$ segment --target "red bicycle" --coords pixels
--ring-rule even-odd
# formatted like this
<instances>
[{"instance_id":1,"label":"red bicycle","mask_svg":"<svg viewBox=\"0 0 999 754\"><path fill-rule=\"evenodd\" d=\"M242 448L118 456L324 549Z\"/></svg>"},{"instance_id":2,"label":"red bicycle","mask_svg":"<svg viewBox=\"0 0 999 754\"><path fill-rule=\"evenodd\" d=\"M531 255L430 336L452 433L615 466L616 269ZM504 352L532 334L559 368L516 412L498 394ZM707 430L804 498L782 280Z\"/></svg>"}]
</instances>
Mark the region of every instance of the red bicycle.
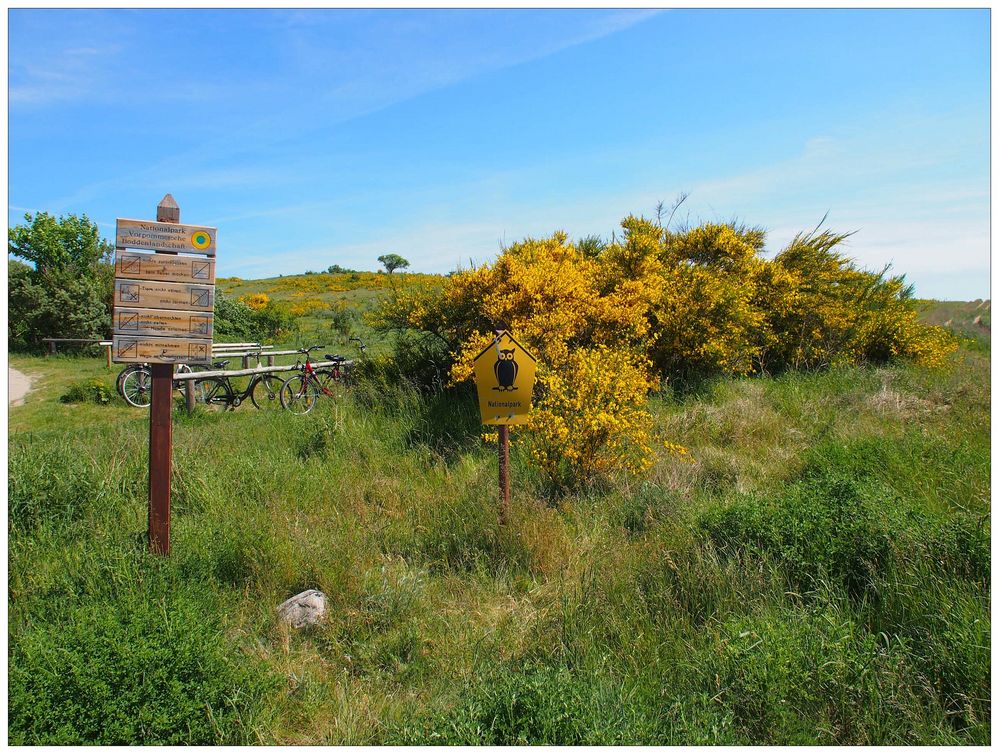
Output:
<instances>
[{"instance_id":1,"label":"red bicycle","mask_svg":"<svg viewBox=\"0 0 999 754\"><path fill-rule=\"evenodd\" d=\"M296 365L301 373L292 376L282 384L279 394L281 406L297 415L308 414L314 407L320 394L335 399L337 395L329 388L344 379L344 373L340 367L347 358L334 354L325 354L327 360L335 363L333 365L316 370L311 363L309 356L310 352L324 348L324 346L318 345L297 350L305 356L305 363Z\"/></svg>"}]
</instances>

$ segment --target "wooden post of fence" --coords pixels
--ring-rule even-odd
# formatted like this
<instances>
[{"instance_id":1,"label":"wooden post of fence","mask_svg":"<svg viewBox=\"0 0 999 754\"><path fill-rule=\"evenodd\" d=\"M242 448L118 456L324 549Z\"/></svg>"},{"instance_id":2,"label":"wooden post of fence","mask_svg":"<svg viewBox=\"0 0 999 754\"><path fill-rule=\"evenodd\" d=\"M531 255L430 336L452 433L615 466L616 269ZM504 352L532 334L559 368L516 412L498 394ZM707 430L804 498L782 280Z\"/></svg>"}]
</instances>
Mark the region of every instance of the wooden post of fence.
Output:
<instances>
[{"instance_id":1,"label":"wooden post of fence","mask_svg":"<svg viewBox=\"0 0 999 754\"><path fill-rule=\"evenodd\" d=\"M498 426L499 478L500 494L499 517L499 525L505 525L508 519L508 513L510 498L509 455L509 426L504 424Z\"/></svg>"},{"instance_id":2,"label":"wooden post of fence","mask_svg":"<svg viewBox=\"0 0 999 754\"><path fill-rule=\"evenodd\" d=\"M149 468L149 498L148 529L149 549L153 554L170 555L170 487L172 467L172 402L173 364L151 364L152 385L150 415ZM180 210L172 196L167 194L158 206L156 218L158 222L180 223Z\"/></svg>"},{"instance_id":3,"label":"wooden post of fence","mask_svg":"<svg viewBox=\"0 0 999 754\"><path fill-rule=\"evenodd\" d=\"M112 366L112 347L110 343L105 347L106 353L106 366L109 370Z\"/></svg>"},{"instance_id":4,"label":"wooden post of fence","mask_svg":"<svg viewBox=\"0 0 999 754\"><path fill-rule=\"evenodd\" d=\"M194 380L187 380L184 384L186 407L187 412L189 416L194 413L195 405Z\"/></svg>"}]
</instances>

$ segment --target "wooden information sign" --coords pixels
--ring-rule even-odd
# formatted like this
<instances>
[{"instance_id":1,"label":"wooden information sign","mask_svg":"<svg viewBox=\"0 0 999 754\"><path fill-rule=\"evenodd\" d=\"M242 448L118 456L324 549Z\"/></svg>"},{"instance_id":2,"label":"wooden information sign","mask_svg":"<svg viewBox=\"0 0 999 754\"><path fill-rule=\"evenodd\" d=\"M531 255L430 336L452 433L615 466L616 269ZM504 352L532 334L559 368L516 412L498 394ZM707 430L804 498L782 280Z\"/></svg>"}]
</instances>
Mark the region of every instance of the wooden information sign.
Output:
<instances>
[{"instance_id":1,"label":"wooden information sign","mask_svg":"<svg viewBox=\"0 0 999 754\"><path fill-rule=\"evenodd\" d=\"M179 208L168 193L157 209L157 221L117 219L112 359L119 363L173 364L177 363L210 364L213 326L216 239L218 230L210 227L179 224ZM133 247L146 251L131 251Z\"/></svg>"},{"instance_id":2,"label":"wooden information sign","mask_svg":"<svg viewBox=\"0 0 999 754\"><path fill-rule=\"evenodd\" d=\"M116 279L145 280L184 283L198 283L206 285L213 285L215 281L215 260L211 258L183 256L171 254L136 252L119 250L116 255L115 268Z\"/></svg>"},{"instance_id":3,"label":"wooden information sign","mask_svg":"<svg viewBox=\"0 0 999 754\"><path fill-rule=\"evenodd\" d=\"M176 311L115 306L114 332L118 334L147 335L190 338L203 338L211 340L213 332L213 313L184 311Z\"/></svg>"},{"instance_id":4,"label":"wooden information sign","mask_svg":"<svg viewBox=\"0 0 999 754\"><path fill-rule=\"evenodd\" d=\"M183 337L155 337L131 336L115 334L112 339L113 343L112 348L114 360L118 362L132 362L165 364L186 363L208 363L210 360L212 341L207 339L199 340Z\"/></svg>"},{"instance_id":5,"label":"wooden information sign","mask_svg":"<svg viewBox=\"0 0 999 754\"><path fill-rule=\"evenodd\" d=\"M125 279L116 279L114 302L116 310L119 306L206 312L212 312L214 308L214 286L210 285L175 283L151 281L140 281Z\"/></svg>"},{"instance_id":6,"label":"wooden information sign","mask_svg":"<svg viewBox=\"0 0 999 754\"><path fill-rule=\"evenodd\" d=\"M174 364L179 362L193 364L210 363L212 347L216 228L180 225L180 207L168 193L157 207L156 222L118 219L116 234L115 286L113 320L112 355L115 362L148 363L151 374L151 391L149 437L149 482L148 543L150 552L163 555L170 554L170 513L172 457L172 401ZM167 253L133 252L127 248L137 248ZM179 256L177 251L206 256Z\"/></svg>"},{"instance_id":7,"label":"wooden information sign","mask_svg":"<svg viewBox=\"0 0 999 754\"><path fill-rule=\"evenodd\" d=\"M197 253L215 257L216 249L216 229L202 226L184 225L177 223L134 220L118 218L116 226L116 247L157 251Z\"/></svg>"}]
</instances>

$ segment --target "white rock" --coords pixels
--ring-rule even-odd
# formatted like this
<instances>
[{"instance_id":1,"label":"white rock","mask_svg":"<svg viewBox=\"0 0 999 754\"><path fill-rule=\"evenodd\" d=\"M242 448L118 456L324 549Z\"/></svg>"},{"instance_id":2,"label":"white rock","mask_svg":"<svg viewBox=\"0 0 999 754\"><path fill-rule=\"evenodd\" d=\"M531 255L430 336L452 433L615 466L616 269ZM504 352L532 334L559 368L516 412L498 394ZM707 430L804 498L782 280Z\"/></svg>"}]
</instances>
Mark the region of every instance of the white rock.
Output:
<instances>
[{"instance_id":1,"label":"white rock","mask_svg":"<svg viewBox=\"0 0 999 754\"><path fill-rule=\"evenodd\" d=\"M322 619L326 612L326 595L319 590L311 589L305 591L290 598L277 607L277 611L280 618L289 623L295 628L299 628L317 623Z\"/></svg>"}]
</instances>

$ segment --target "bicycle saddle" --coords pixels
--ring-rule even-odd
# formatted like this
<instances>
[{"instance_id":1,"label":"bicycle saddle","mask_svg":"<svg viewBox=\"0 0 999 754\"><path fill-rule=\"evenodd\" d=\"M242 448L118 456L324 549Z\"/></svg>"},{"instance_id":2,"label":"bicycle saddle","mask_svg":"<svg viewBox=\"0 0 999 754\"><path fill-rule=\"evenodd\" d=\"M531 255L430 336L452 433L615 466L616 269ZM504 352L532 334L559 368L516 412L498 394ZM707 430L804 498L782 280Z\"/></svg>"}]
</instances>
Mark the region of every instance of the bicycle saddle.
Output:
<instances>
[{"instance_id":1,"label":"bicycle saddle","mask_svg":"<svg viewBox=\"0 0 999 754\"><path fill-rule=\"evenodd\" d=\"M213 366L217 369L224 369L230 362L230 360L222 360L224 361L213 362Z\"/></svg>"},{"instance_id":2,"label":"bicycle saddle","mask_svg":"<svg viewBox=\"0 0 999 754\"><path fill-rule=\"evenodd\" d=\"M328 353L324 355L328 361L341 362L346 361L346 358L342 356L334 354L328 354Z\"/></svg>"}]
</instances>

